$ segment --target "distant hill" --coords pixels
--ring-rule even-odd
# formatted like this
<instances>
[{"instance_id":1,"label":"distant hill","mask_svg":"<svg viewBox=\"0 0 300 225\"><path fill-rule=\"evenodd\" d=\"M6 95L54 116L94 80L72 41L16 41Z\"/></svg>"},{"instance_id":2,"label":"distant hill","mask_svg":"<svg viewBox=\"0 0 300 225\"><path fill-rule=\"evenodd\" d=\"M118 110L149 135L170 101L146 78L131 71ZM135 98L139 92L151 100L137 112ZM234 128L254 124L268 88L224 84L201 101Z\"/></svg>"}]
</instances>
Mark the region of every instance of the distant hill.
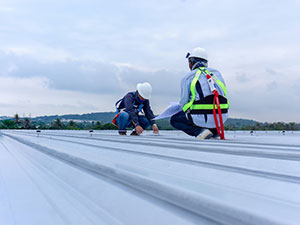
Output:
<instances>
[{"instance_id":1,"label":"distant hill","mask_svg":"<svg viewBox=\"0 0 300 225\"><path fill-rule=\"evenodd\" d=\"M12 117L4 116L0 116L0 120L3 120L12 119Z\"/></svg>"},{"instance_id":2,"label":"distant hill","mask_svg":"<svg viewBox=\"0 0 300 225\"><path fill-rule=\"evenodd\" d=\"M63 115L41 116L33 118L32 117L32 121L39 121L47 123L51 123L54 120L58 118L61 120L65 120L84 121L91 121L89 122L95 121L99 121L103 124L108 123L110 123L114 117L116 113L114 112L100 112L96 113L81 114L71 114Z\"/></svg>"},{"instance_id":3,"label":"distant hill","mask_svg":"<svg viewBox=\"0 0 300 225\"><path fill-rule=\"evenodd\" d=\"M259 123L258 121L246 119L234 118L228 118L228 119L225 123L224 125L228 127L237 128L237 129L240 128L247 126L254 126L258 123Z\"/></svg>"},{"instance_id":4,"label":"distant hill","mask_svg":"<svg viewBox=\"0 0 300 225\"><path fill-rule=\"evenodd\" d=\"M79 121L87 121L85 122L99 121L102 123L100 124L110 123L113 119L116 113L114 112L96 112L98 113L78 114L57 115L47 116L43 116L32 118L32 121L38 121L46 123L50 123L53 121L58 118L63 121L65 120L70 121L68 120ZM253 120L243 119L230 118L226 121L225 125L226 127L230 127L236 129L238 129L247 126L255 126L258 122ZM165 119L157 121L157 124L160 125L166 129L173 129L169 122L169 119Z\"/></svg>"}]
</instances>

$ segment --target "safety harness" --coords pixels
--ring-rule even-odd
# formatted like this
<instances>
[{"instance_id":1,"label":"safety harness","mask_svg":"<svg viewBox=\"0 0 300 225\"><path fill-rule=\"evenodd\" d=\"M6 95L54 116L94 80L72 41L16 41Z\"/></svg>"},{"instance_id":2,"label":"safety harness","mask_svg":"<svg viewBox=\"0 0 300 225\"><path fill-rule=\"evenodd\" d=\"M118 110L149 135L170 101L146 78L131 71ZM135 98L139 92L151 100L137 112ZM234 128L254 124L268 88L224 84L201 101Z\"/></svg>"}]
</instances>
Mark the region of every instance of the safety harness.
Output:
<instances>
[{"instance_id":1,"label":"safety harness","mask_svg":"<svg viewBox=\"0 0 300 225\"><path fill-rule=\"evenodd\" d=\"M226 87L223 82L218 79L214 74L208 71L206 67L200 67L197 71L190 85L190 89L192 96L191 100L183 106L183 111L192 114L213 114L216 126L217 131L221 138L221 139L225 139L224 133L224 129L222 117L222 113L227 113L229 108L229 103L227 99L227 92ZM209 95L195 102L196 92L196 85L202 73L206 74L207 81L211 91L213 95ZM216 88L216 83L220 86L224 93L226 97L220 96ZM219 117L220 126L219 127L217 116L218 112ZM219 110L216 113L216 109Z\"/></svg>"}]
</instances>

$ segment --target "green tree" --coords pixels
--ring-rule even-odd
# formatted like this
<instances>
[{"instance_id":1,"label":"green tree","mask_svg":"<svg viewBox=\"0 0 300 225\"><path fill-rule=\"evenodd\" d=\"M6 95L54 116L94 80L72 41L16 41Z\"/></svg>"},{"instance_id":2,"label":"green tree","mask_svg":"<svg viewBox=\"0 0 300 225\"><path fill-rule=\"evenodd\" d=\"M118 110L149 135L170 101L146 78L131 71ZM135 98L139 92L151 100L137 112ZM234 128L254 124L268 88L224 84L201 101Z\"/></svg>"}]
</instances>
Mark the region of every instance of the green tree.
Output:
<instances>
[{"instance_id":1,"label":"green tree","mask_svg":"<svg viewBox=\"0 0 300 225\"><path fill-rule=\"evenodd\" d=\"M97 130L101 130L102 129L102 125L101 125L100 121L97 121L96 124L95 124L93 129Z\"/></svg>"},{"instance_id":2,"label":"green tree","mask_svg":"<svg viewBox=\"0 0 300 225\"><path fill-rule=\"evenodd\" d=\"M27 118L25 118L24 121L24 128L26 129L30 129L31 127L31 121Z\"/></svg>"},{"instance_id":3,"label":"green tree","mask_svg":"<svg viewBox=\"0 0 300 225\"><path fill-rule=\"evenodd\" d=\"M67 129L74 130L79 129L76 123L72 120L70 120L68 124Z\"/></svg>"},{"instance_id":4,"label":"green tree","mask_svg":"<svg viewBox=\"0 0 300 225\"><path fill-rule=\"evenodd\" d=\"M296 123L294 122L290 122L289 125L289 130L295 130L296 128Z\"/></svg>"},{"instance_id":5,"label":"green tree","mask_svg":"<svg viewBox=\"0 0 300 225\"><path fill-rule=\"evenodd\" d=\"M16 125L17 123L17 126L20 122L20 119L18 114L15 114L14 117L14 121Z\"/></svg>"},{"instance_id":6,"label":"green tree","mask_svg":"<svg viewBox=\"0 0 300 225\"><path fill-rule=\"evenodd\" d=\"M117 127L112 123L107 123L102 126L102 130L116 130L119 128Z\"/></svg>"},{"instance_id":7,"label":"green tree","mask_svg":"<svg viewBox=\"0 0 300 225\"><path fill-rule=\"evenodd\" d=\"M55 118L57 119L53 122L52 123L50 127L50 129L63 129L65 126L64 125L59 118Z\"/></svg>"},{"instance_id":8,"label":"green tree","mask_svg":"<svg viewBox=\"0 0 300 225\"><path fill-rule=\"evenodd\" d=\"M16 129L17 127L14 121L12 120L3 120L2 122L4 130L5 129Z\"/></svg>"}]
</instances>

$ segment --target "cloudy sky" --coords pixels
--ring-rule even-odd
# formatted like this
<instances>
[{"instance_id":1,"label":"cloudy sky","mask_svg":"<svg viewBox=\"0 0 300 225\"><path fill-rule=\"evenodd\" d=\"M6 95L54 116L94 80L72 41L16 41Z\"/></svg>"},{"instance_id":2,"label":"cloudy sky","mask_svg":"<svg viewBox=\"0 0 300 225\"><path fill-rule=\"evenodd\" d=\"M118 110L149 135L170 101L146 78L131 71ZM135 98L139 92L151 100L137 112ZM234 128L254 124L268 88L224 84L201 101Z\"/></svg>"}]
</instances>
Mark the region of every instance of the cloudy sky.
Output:
<instances>
[{"instance_id":1,"label":"cloudy sky","mask_svg":"<svg viewBox=\"0 0 300 225\"><path fill-rule=\"evenodd\" d=\"M231 105L230 117L254 119L260 121L269 121L300 122L300 1L284 0L171 0L167 1L155 0L140 1L136 0L117 0L111 1L91 0L0 0L0 115L12 116L16 113L27 116L97 112L114 110L114 103L127 92L135 89L136 83L147 81L153 85L153 95L151 103L156 114L160 113L168 106L170 101L178 101L180 94L180 80L189 71L185 57L186 53L196 47L206 48L209 55L209 66L218 69L223 75L226 82Z\"/></svg>"}]
</instances>

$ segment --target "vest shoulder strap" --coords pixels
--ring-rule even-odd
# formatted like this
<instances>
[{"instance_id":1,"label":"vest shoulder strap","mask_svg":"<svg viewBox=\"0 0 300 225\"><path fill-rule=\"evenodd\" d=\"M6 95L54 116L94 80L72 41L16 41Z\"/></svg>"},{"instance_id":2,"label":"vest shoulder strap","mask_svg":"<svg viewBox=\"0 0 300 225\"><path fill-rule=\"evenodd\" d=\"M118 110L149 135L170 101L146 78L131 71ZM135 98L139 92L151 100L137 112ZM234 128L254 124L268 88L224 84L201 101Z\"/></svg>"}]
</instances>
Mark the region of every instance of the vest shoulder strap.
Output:
<instances>
[{"instance_id":1,"label":"vest shoulder strap","mask_svg":"<svg viewBox=\"0 0 300 225\"><path fill-rule=\"evenodd\" d=\"M211 109L213 108L212 104L211 106L199 104L194 105L194 103L196 95L196 87L195 89L196 84L200 77L202 73L209 74L212 76L215 81L222 89L226 99L227 97L227 90L225 84L220 80L211 72L208 71L206 67L199 67L191 83L190 88L190 89L192 96L191 100L183 106L183 110L185 113L188 109L193 110L200 110L203 105L204 110L205 109ZM229 103L227 100L227 104L222 105L221 108L226 109L230 108L229 107Z\"/></svg>"}]
</instances>

